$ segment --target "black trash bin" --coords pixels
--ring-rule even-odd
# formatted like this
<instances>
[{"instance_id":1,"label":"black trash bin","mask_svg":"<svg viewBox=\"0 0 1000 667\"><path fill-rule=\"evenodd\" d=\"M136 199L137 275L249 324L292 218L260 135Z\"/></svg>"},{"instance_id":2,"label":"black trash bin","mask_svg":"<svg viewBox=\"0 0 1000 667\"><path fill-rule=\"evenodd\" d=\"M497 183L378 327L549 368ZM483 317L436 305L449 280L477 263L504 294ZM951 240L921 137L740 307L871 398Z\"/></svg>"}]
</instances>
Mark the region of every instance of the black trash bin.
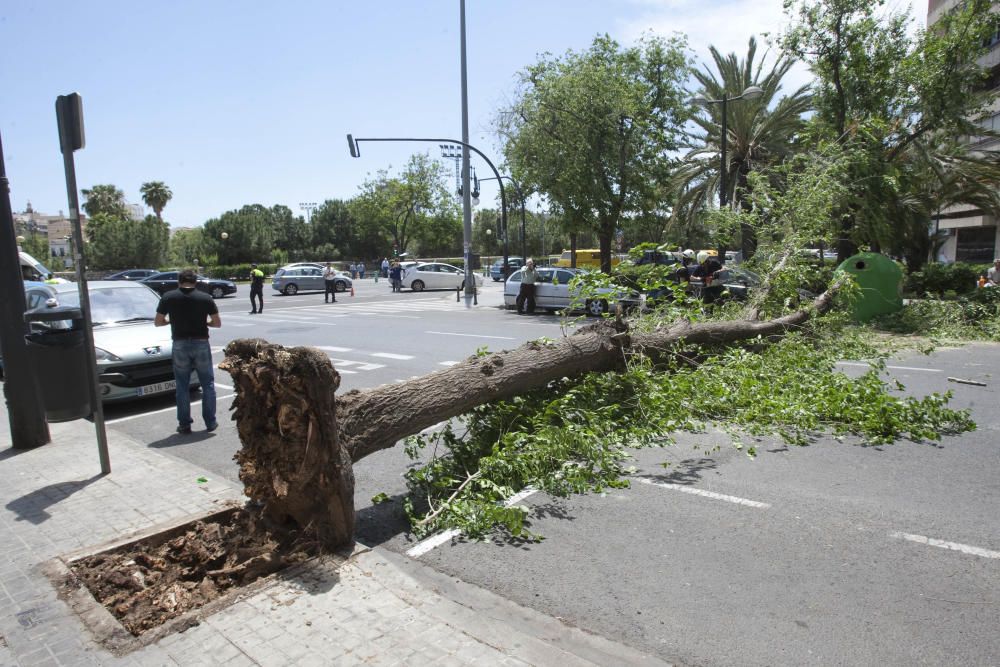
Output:
<instances>
[{"instance_id":1,"label":"black trash bin","mask_svg":"<svg viewBox=\"0 0 1000 667\"><path fill-rule=\"evenodd\" d=\"M26 312L24 316L25 322L29 324L30 332L26 337L26 345L30 363L36 375L47 421L52 422L62 422L87 417L91 412L91 406L83 311L79 307L63 306L49 307L43 306Z\"/></svg>"}]
</instances>

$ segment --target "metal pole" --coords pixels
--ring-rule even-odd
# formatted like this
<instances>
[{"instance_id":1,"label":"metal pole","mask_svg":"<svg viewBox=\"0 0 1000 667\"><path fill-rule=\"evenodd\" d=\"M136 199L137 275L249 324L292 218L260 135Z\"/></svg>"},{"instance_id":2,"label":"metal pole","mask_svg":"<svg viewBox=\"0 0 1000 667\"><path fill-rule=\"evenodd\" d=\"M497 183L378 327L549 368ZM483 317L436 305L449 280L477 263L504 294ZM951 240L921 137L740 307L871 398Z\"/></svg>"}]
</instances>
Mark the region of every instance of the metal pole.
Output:
<instances>
[{"instance_id":1,"label":"metal pole","mask_svg":"<svg viewBox=\"0 0 1000 667\"><path fill-rule=\"evenodd\" d=\"M463 146L462 157L463 240L463 248L465 279L465 296L472 296L475 283L472 272L471 251L472 224L471 195L469 173L470 161L469 146L468 92L467 73L465 0L460 0L460 35L461 63L461 93L462 139Z\"/></svg>"},{"instance_id":2,"label":"metal pole","mask_svg":"<svg viewBox=\"0 0 1000 667\"><path fill-rule=\"evenodd\" d=\"M63 156L69 208L69 214L73 231L74 260L79 294L79 301L84 316L85 352L87 356L88 377L90 381L91 405L97 437L101 470L103 474L109 474L111 470L99 383L96 371L96 361L89 295L85 271L86 267L73 154L72 147L61 145ZM67 137L71 134L68 126L69 114L58 112L60 105L66 96L57 99L57 115L60 128L60 137Z\"/></svg>"},{"instance_id":3,"label":"metal pole","mask_svg":"<svg viewBox=\"0 0 1000 667\"><path fill-rule=\"evenodd\" d=\"M13 449L28 449L38 447L51 441L35 375L28 361L24 337L25 331L24 315L26 304L11 205L9 184L5 170L2 143L0 139L0 256L7 257L9 261L0 263L0 344L3 350L6 379L3 385Z\"/></svg>"}]
</instances>

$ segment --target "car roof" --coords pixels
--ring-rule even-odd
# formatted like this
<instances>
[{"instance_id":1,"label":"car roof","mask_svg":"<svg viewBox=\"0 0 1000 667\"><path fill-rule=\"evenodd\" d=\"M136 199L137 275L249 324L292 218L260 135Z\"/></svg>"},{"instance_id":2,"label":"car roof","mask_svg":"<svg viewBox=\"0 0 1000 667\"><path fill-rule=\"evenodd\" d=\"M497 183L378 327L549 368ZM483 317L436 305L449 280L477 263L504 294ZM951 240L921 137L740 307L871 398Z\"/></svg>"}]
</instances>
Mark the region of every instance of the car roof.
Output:
<instances>
[{"instance_id":1,"label":"car roof","mask_svg":"<svg viewBox=\"0 0 1000 667\"><path fill-rule=\"evenodd\" d=\"M122 281L94 280L96 281L87 281L88 289L149 289L149 287L140 282ZM30 285L31 287L42 286L50 289L56 293L74 292L78 290L78 284L74 282L61 283L55 284L39 283L25 283L26 287Z\"/></svg>"}]
</instances>

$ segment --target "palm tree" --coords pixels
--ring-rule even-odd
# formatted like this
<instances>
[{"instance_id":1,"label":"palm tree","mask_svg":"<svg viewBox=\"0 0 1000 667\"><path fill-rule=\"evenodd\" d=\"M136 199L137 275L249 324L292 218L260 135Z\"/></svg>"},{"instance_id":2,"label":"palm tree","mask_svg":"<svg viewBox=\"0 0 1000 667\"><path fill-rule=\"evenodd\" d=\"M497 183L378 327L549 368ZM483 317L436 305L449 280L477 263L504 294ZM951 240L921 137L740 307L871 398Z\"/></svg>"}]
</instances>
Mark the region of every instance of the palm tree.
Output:
<instances>
[{"instance_id":1,"label":"palm tree","mask_svg":"<svg viewBox=\"0 0 1000 667\"><path fill-rule=\"evenodd\" d=\"M162 223L162 211L172 197L172 192L163 182L157 181L143 183L140 189L144 203L148 206L153 209L156 216Z\"/></svg>"},{"instance_id":2,"label":"palm tree","mask_svg":"<svg viewBox=\"0 0 1000 667\"><path fill-rule=\"evenodd\" d=\"M804 125L803 115L812 107L808 86L802 86L791 95L778 98L781 88L781 81L794 62L783 56L778 58L771 69L764 73L764 58L756 63L757 45L755 38L750 37L746 59L740 61L735 53L723 57L715 47L710 47L717 73L706 70L693 73L701 86L701 94L710 99L720 99L725 95L733 96L753 85L764 90L760 97L727 105L727 199L733 207L745 205L749 198L748 174L778 163L790 155L797 136ZM678 193L672 221L686 227L695 226L705 210L713 206L719 187L721 140L721 105L710 105L693 119L701 130L671 180L671 185Z\"/></svg>"}]
</instances>

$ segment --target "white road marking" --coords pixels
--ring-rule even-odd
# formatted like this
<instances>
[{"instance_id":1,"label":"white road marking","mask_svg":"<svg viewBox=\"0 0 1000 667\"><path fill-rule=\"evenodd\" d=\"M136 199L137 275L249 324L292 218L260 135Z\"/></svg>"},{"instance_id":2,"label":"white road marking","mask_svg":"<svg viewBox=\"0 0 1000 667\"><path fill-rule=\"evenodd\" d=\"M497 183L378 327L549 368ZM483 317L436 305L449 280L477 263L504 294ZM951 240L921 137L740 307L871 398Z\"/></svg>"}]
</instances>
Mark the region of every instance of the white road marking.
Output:
<instances>
[{"instance_id":1,"label":"white road marking","mask_svg":"<svg viewBox=\"0 0 1000 667\"><path fill-rule=\"evenodd\" d=\"M451 366L461 363L458 361L443 361L438 363L440 364L439 365L447 366ZM418 377L416 376L411 376L414 377Z\"/></svg>"},{"instance_id":2,"label":"white road marking","mask_svg":"<svg viewBox=\"0 0 1000 667\"><path fill-rule=\"evenodd\" d=\"M331 356L330 360L338 370L342 372L342 367L347 366L356 368L355 373L357 370L364 371L371 371L384 368L385 364L379 364L333 358Z\"/></svg>"},{"instance_id":3,"label":"white road marking","mask_svg":"<svg viewBox=\"0 0 1000 667\"><path fill-rule=\"evenodd\" d=\"M1000 551L993 551L978 547L931 538L924 536L899 532L891 532L890 536L894 538L906 540L917 543L960 552L985 558L1000 559Z\"/></svg>"},{"instance_id":4,"label":"white road marking","mask_svg":"<svg viewBox=\"0 0 1000 667\"><path fill-rule=\"evenodd\" d=\"M509 340L519 340L513 337L496 336L486 335L470 334L450 332L430 331L426 331L425 333L431 334L456 336L482 338Z\"/></svg>"},{"instance_id":5,"label":"white road marking","mask_svg":"<svg viewBox=\"0 0 1000 667\"><path fill-rule=\"evenodd\" d=\"M462 533L457 529L450 529L432 536L420 542L406 552L409 557L418 558ZM509 507L523 500L536 492L537 488L527 487L526 488L507 499L503 504L507 507Z\"/></svg>"},{"instance_id":6,"label":"white road marking","mask_svg":"<svg viewBox=\"0 0 1000 667\"><path fill-rule=\"evenodd\" d=\"M111 424L128 421L144 417L162 413L176 411L176 406L172 406L170 407L161 409L109 420L105 420L107 424ZM235 396L235 394L227 394L220 396L217 395L217 401L219 401ZM191 402L192 405L197 405L201 403L201 399L196 399Z\"/></svg>"},{"instance_id":7,"label":"white road marking","mask_svg":"<svg viewBox=\"0 0 1000 667\"><path fill-rule=\"evenodd\" d=\"M340 347L334 346L312 346L318 349L330 352L341 352L339 353L348 352L352 352L353 348Z\"/></svg>"},{"instance_id":8,"label":"white road marking","mask_svg":"<svg viewBox=\"0 0 1000 667\"><path fill-rule=\"evenodd\" d=\"M714 499L751 507L766 509L770 507L769 503L764 503L734 496L726 495L682 485L655 481L647 478L637 478L640 482L667 489Z\"/></svg>"},{"instance_id":9,"label":"white road marking","mask_svg":"<svg viewBox=\"0 0 1000 667\"><path fill-rule=\"evenodd\" d=\"M385 353L379 352L377 353L370 353L370 356L398 360L410 360L415 358L411 355L406 355L390 353Z\"/></svg>"},{"instance_id":10,"label":"white road marking","mask_svg":"<svg viewBox=\"0 0 1000 667\"><path fill-rule=\"evenodd\" d=\"M885 368L895 370L904 370L919 371L937 373L944 372L939 369L935 369L905 366L887 365ZM872 366L870 364L857 362L838 361L837 364L840 365L869 368Z\"/></svg>"}]
</instances>

